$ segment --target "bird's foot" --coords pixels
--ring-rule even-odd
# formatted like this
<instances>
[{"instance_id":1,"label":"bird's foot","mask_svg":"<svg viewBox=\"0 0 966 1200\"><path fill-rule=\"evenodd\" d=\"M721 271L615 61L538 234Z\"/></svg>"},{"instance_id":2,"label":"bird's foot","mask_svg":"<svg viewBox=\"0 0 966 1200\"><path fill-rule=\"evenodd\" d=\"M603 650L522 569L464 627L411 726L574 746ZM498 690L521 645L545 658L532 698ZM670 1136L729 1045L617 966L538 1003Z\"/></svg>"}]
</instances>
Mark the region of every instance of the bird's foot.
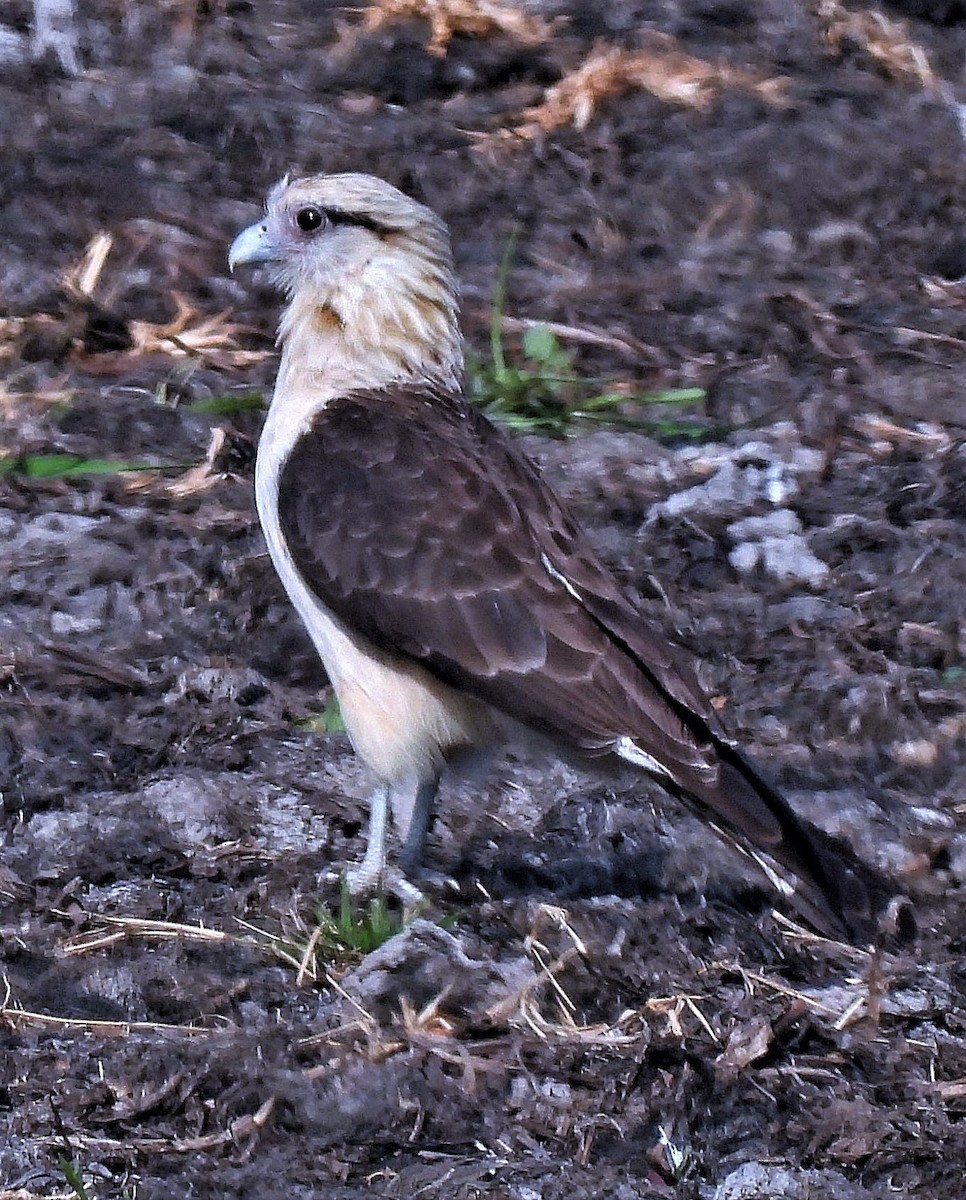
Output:
<instances>
[{"instance_id":1,"label":"bird's foot","mask_svg":"<svg viewBox=\"0 0 966 1200\"><path fill-rule=\"evenodd\" d=\"M352 898L362 898L378 895L394 898L406 909L420 908L426 904L430 894L444 895L448 893L452 896L459 891L459 885L454 878L442 872L428 871L424 869L419 872L420 886L414 883L405 872L397 867L385 865L380 872L373 873L364 862L341 870L334 868L326 872L322 879L329 884L344 881Z\"/></svg>"},{"instance_id":2,"label":"bird's foot","mask_svg":"<svg viewBox=\"0 0 966 1200\"><path fill-rule=\"evenodd\" d=\"M346 870L344 876L350 895L354 897L363 897L379 894L397 899L404 908L415 908L425 903L425 896L422 890L411 882L402 871L385 863L375 870L365 861Z\"/></svg>"},{"instance_id":3,"label":"bird's foot","mask_svg":"<svg viewBox=\"0 0 966 1200\"><path fill-rule=\"evenodd\" d=\"M351 896L380 894L394 897L408 910L425 904L424 892L410 880L417 873L434 889L454 888L453 881L441 876L429 875L419 869L426 834L430 821L438 781L435 777L417 787L409 817L409 826L398 867L387 862L386 835L389 804L391 792L388 786L378 787L372 798L368 843L363 860L346 871L345 880Z\"/></svg>"}]
</instances>

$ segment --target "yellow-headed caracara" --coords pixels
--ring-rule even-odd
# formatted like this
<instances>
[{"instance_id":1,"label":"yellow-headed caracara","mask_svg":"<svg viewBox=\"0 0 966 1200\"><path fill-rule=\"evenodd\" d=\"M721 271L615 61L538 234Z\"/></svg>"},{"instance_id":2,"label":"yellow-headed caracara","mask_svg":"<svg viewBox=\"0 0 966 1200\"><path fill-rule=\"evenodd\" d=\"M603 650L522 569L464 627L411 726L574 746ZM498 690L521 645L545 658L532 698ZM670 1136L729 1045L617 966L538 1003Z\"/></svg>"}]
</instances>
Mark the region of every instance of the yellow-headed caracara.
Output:
<instances>
[{"instance_id":1,"label":"yellow-headed caracara","mask_svg":"<svg viewBox=\"0 0 966 1200\"><path fill-rule=\"evenodd\" d=\"M822 931L863 941L872 940L895 890L840 842L799 818L726 737L683 655L648 627L536 469L461 393L463 357L448 233L434 213L379 179L357 173L281 181L270 193L262 220L241 232L230 247L229 264L265 264L289 299L280 323L281 363L256 462L257 507L271 558L324 663L355 749L378 778L365 860L349 875L354 891L374 887L385 877L387 813L396 794L416 795L400 862L406 873L419 865L441 770L456 753L500 740L509 726L530 728L585 759L618 759L652 776L755 858L778 888Z\"/></svg>"}]
</instances>

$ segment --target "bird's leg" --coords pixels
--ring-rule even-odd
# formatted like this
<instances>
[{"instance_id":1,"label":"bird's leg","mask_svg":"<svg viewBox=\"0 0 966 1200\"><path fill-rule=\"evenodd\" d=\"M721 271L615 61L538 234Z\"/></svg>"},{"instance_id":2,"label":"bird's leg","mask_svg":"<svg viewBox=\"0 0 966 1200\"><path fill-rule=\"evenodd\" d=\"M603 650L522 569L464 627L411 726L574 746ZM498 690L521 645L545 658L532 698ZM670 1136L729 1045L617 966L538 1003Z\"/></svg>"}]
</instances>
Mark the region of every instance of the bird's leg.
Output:
<instances>
[{"instance_id":1,"label":"bird's leg","mask_svg":"<svg viewBox=\"0 0 966 1200\"><path fill-rule=\"evenodd\" d=\"M439 786L439 776L435 775L420 783L415 795L408 829L400 856L400 863L405 875L411 875L418 871L421 864L426 840L432 817L434 804Z\"/></svg>"},{"instance_id":2,"label":"bird's leg","mask_svg":"<svg viewBox=\"0 0 966 1200\"><path fill-rule=\"evenodd\" d=\"M389 785L379 785L374 793L370 803L370 820L366 850L362 862L346 872L346 881L350 894L357 895L382 891L397 897L404 907L412 908L421 904L424 898L420 890L409 882L406 872L387 866L386 839L390 794ZM420 850L428 827L435 790L435 783L426 803L421 801L424 788L420 788L414 803L413 820L419 815L423 826L423 833L419 841ZM413 828L412 821L406 844L408 848Z\"/></svg>"},{"instance_id":3,"label":"bird's leg","mask_svg":"<svg viewBox=\"0 0 966 1200\"><path fill-rule=\"evenodd\" d=\"M348 871L346 875L347 884L351 895L377 891L382 883L386 865L386 836L389 801L389 786L381 783L373 794L370 804L370 820L366 850L362 862Z\"/></svg>"}]
</instances>

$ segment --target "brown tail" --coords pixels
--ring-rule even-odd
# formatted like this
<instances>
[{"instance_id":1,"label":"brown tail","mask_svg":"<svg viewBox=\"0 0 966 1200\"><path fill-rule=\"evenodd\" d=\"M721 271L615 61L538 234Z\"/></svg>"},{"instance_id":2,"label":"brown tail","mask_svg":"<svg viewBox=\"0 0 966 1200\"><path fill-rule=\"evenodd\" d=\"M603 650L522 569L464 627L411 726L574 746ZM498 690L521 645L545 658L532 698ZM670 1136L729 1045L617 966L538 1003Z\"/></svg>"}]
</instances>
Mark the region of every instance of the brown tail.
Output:
<instances>
[{"instance_id":1,"label":"brown tail","mask_svg":"<svg viewBox=\"0 0 966 1200\"><path fill-rule=\"evenodd\" d=\"M775 789L763 779L738 751L726 743L717 743L722 766L715 790L687 798L699 806L718 832L755 860L777 889L809 923L825 935L863 945L892 941L907 942L915 933L915 923L910 904L891 880L861 860L843 840L828 834L797 815ZM788 879L781 868L794 873L794 881Z\"/></svg>"}]
</instances>

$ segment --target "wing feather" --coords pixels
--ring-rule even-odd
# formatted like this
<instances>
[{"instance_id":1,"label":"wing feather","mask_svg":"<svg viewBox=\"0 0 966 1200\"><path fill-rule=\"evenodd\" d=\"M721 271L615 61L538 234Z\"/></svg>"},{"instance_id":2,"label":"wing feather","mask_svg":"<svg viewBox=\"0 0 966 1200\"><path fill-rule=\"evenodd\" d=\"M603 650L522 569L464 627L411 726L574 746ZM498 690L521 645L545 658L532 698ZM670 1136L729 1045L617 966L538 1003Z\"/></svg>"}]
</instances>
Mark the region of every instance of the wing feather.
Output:
<instances>
[{"instance_id":1,"label":"wing feather","mask_svg":"<svg viewBox=\"0 0 966 1200\"><path fill-rule=\"evenodd\" d=\"M687 718L703 729L711 714L700 688L663 640L650 632L536 470L498 430L458 398L413 391L356 394L328 405L294 447L280 482L280 520L299 572L325 605L380 648L416 658L444 681L471 693L520 720L593 755L608 752L620 738L631 737L668 766L684 789L713 774L715 755Z\"/></svg>"}]
</instances>

